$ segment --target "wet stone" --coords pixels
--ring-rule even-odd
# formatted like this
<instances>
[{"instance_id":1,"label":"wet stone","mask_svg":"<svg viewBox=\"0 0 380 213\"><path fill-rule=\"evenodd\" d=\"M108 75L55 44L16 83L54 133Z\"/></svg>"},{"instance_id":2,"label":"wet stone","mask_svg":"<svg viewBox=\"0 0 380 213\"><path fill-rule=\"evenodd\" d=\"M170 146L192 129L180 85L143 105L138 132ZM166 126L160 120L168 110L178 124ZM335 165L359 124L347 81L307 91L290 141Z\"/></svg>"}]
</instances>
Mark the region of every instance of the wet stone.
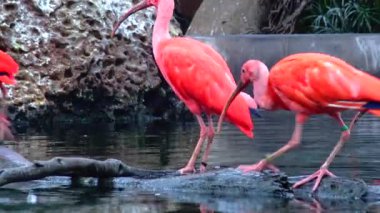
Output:
<instances>
[{"instance_id":1,"label":"wet stone","mask_svg":"<svg viewBox=\"0 0 380 213\"><path fill-rule=\"evenodd\" d=\"M294 189L295 196L302 197L317 197L321 199L359 199L365 196L368 191L368 186L363 180L359 179L352 179L340 177L333 178L327 177L322 180L320 185L315 193L311 193L312 189L314 185L315 181L312 181L300 187L301 188ZM306 177L307 176L301 176L289 178L290 183L295 183L296 181Z\"/></svg>"}]
</instances>

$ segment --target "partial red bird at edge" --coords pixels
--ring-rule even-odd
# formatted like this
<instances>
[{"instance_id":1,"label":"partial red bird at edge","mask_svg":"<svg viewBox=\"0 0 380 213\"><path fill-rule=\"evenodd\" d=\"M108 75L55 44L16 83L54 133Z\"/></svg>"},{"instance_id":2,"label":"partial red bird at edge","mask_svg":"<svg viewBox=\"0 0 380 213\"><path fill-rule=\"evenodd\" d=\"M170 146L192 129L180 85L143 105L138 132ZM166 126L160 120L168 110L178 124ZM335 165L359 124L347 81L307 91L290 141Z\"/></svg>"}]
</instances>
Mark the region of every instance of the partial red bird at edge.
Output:
<instances>
[{"instance_id":1,"label":"partial red bird at edge","mask_svg":"<svg viewBox=\"0 0 380 213\"><path fill-rule=\"evenodd\" d=\"M15 62L13 58L6 53L2 51L0 51L0 89L2 93L3 99L7 99L7 90L4 86L4 84L12 85L16 84L16 81L15 76L18 72L19 68L18 64ZM0 140L4 140L5 139L10 140L14 140L14 137L9 128L11 124L8 120L6 114L6 107L4 101L2 101L3 106L1 106L2 108L0 114Z\"/></svg>"},{"instance_id":2,"label":"partial red bird at edge","mask_svg":"<svg viewBox=\"0 0 380 213\"><path fill-rule=\"evenodd\" d=\"M209 46L199 41L189 38L171 38L169 34L169 24L173 14L174 6L174 0L143 0L124 14L114 26L112 34L114 34L120 24L132 14L138 11L146 8L152 6L156 8L157 13L153 31L153 51L155 59L160 70L165 79L180 99L184 102L191 112L195 115L200 126L200 136L196 146L190 159L185 167L179 170L182 173L190 173L195 171L195 162L201 150L204 140L208 140L205 152L202 158L201 171L206 170L208 156L214 136L214 131L212 119L212 114L220 114L227 99L236 86L235 82L226 63L223 59L222 56ZM232 103L231 108L227 113L227 118L244 132L249 137L253 138L253 124L250 115L249 106L256 108L255 101L248 95L238 95L237 100ZM206 113L208 121L208 128L201 117L201 113Z\"/></svg>"},{"instance_id":3,"label":"partial red bird at edge","mask_svg":"<svg viewBox=\"0 0 380 213\"><path fill-rule=\"evenodd\" d=\"M267 167L273 169L277 169L270 162L284 153L292 149L300 144L304 124L311 115L316 114L327 114L337 120L342 129L342 134L337 144L325 162L318 171L306 178L296 183L293 187L298 187L316 178L317 179L313 188L313 192L317 189L324 175L335 176L328 169L335 156L340 150L345 142L349 139L351 130L362 115L369 111L372 114L379 116L380 102L380 79L377 78L355 68L341 59L326 54L318 53L301 53L288 56L276 63L269 72L265 64L257 60L250 60L245 63L242 68L241 78L237 88L231 96L225 107L225 111L236 94L244 88L251 82L253 82L254 92L254 99L259 108L270 110L289 110L296 113L296 122L294 131L292 136L288 143L280 149L255 165L241 166L239 168L245 171L260 171ZM359 110L352 120L348 128L341 117L341 112L350 109ZM223 112L218 123L218 133L220 130L220 126L224 116Z\"/></svg>"}]
</instances>

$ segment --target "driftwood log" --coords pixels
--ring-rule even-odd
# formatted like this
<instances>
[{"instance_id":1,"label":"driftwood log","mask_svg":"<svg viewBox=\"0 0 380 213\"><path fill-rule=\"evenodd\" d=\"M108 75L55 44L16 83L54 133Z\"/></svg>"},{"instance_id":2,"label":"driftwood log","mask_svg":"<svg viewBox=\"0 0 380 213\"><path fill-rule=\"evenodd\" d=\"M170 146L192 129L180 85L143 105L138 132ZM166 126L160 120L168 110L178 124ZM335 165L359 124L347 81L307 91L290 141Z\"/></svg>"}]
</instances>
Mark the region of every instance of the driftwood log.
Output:
<instances>
[{"instance_id":1,"label":"driftwood log","mask_svg":"<svg viewBox=\"0 0 380 213\"><path fill-rule=\"evenodd\" d=\"M299 189L292 189L292 183L303 177L289 177L282 173L275 173L267 171L263 173L244 173L232 168L225 168L213 169L205 173L180 176L177 171L159 171L134 168L116 159L109 159L104 161L77 157L56 157L50 160L31 162L13 151L4 147L0 149L0 154L3 162L9 162L1 165L0 176L0 191L17 188L30 189L72 185L78 187L94 187L121 188L126 190L141 191L157 194L179 201L204 203L206 199L212 205L219 205L220 197L224 201L245 203L243 204L266 203L268 197L278 197L283 199L269 199L271 202L278 201L280 206L283 200L293 201L318 199L333 205L336 201L345 202L349 205L371 202L376 202L380 200L380 186L369 186L362 180L339 177L335 178L325 178L316 194L311 194L311 183Z\"/></svg>"},{"instance_id":2,"label":"driftwood log","mask_svg":"<svg viewBox=\"0 0 380 213\"><path fill-rule=\"evenodd\" d=\"M176 172L164 171L152 171L139 169L128 166L116 159L110 159L103 161L77 157L56 157L46 161L37 161L28 165L0 170L0 186L11 183L25 181L36 180L47 177L52 176L86 177L108 178L121 177L133 177L143 179L159 178L165 176L165 177L176 174Z\"/></svg>"}]
</instances>

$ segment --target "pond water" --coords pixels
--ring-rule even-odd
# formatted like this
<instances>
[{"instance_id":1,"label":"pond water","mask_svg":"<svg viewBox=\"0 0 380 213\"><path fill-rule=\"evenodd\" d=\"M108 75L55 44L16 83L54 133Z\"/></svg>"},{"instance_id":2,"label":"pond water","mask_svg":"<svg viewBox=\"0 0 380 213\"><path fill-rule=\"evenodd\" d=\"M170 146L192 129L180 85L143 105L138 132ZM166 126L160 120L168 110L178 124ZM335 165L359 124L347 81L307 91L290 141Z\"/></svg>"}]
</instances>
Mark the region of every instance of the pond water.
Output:
<instances>
[{"instance_id":1,"label":"pond water","mask_svg":"<svg viewBox=\"0 0 380 213\"><path fill-rule=\"evenodd\" d=\"M23 133L18 133L18 142L6 142L5 146L12 148L31 160L39 160L48 159L55 156L81 156L99 159L116 158L136 167L152 169L176 169L185 165L193 149L198 138L199 128L196 122L180 122L176 123L154 122L146 125L132 125L126 126L110 125L75 125L67 124L53 125L51 129L40 132L29 130ZM81 189L65 187L47 189L41 189L30 192L0 189L0 211L71 212L180 212L245 212L305 212L318 211L316 203L306 203L299 201L278 201L275 206L266 201L257 201L253 204L243 198L233 201L227 201L220 198L218 205L209 205L202 203L195 203L178 201L155 194L122 190L114 190L102 191L92 188ZM215 166L221 165L234 167L240 164L248 164L253 163L285 144L290 137L293 129L294 119L293 114L286 112L263 113L263 118L255 118L255 138L252 142L233 126L229 124L224 124L222 134L216 135L209 161L209 166ZM341 176L362 178L368 183L375 183L380 177L380 147L377 143L380 139L380 119L366 114L352 133L352 137L332 164L331 169L336 175ZM313 173L326 158L338 139L340 133L340 129L335 121L326 116L318 116L311 119L306 125L302 145L297 149L277 159L275 163L280 169L290 175L301 175ZM380 209L380 204L374 204L370 206L364 205L357 207L359 211L375 211ZM352 113L348 113L344 116L347 121L351 118ZM335 210L341 209L338 204Z\"/></svg>"}]
</instances>

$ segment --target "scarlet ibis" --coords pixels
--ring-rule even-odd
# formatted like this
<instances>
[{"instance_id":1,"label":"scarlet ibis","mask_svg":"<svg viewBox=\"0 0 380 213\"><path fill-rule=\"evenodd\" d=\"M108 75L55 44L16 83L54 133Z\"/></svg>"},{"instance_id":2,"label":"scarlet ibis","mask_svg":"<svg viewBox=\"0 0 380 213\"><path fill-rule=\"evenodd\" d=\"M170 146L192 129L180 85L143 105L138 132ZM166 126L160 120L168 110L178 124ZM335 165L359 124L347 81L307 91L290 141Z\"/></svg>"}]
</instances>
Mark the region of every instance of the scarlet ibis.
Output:
<instances>
[{"instance_id":1,"label":"scarlet ibis","mask_svg":"<svg viewBox=\"0 0 380 213\"><path fill-rule=\"evenodd\" d=\"M207 164L207 160L214 134L212 115L219 115L222 111L223 107L229 96L235 88L236 84L230 71L226 63L220 54L211 47L199 41L186 37L180 37L172 38L169 34L169 24L173 14L174 4L174 0L144 0L132 8L120 18L113 28L112 37L120 24L132 14L147 7L154 6L157 12L153 32L153 53L158 66L164 78L178 96L195 116L200 126L200 137L191 157L185 167L179 170L181 174L194 172L196 160L201 150L203 142L208 139L206 149L202 159L200 170L205 172ZM226 115L229 121L236 125L239 129L249 137L253 139L253 124L250 116L249 107L255 108L256 106L252 98L247 94L238 94L236 99L232 104ZM202 112L206 114L208 122L208 128L201 117Z\"/></svg>"},{"instance_id":2,"label":"scarlet ibis","mask_svg":"<svg viewBox=\"0 0 380 213\"><path fill-rule=\"evenodd\" d=\"M2 93L3 99L7 98L7 90L4 85L5 84L12 85L16 84L15 76L17 73L19 68L18 64L14 61L14 59L6 53L2 51L0 51L0 89ZM0 112L0 140L7 139L13 139L13 136L9 128L10 124L5 114L5 112ZM4 105L3 107L2 105L3 109L5 109Z\"/></svg>"},{"instance_id":3,"label":"scarlet ibis","mask_svg":"<svg viewBox=\"0 0 380 213\"><path fill-rule=\"evenodd\" d=\"M318 187L321 180L325 175L334 176L328 169L335 156L350 137L350 132L356 122L364 113L368 111L376 115L380 115L378 110L380 106L380 80L377 78L355 68L341 59L326 54L318 53L301 53L291 55L282 59L273 66L269 72L267 66L259 60L249 60L242 66L240 80L237 87L226 104L224 111L227 110L231 102L239 91L243 89L251 82L253 82L254 93L254 99L258 107L268 110L288 110L296 113L295 122L295 128L292 136L288 143L277 151L267 157L256 164L247 166L243 165L238 167L244 171L260 171L267 167L274 167L269 163L289 150L299 145L302 135L303 125L312 114L327 114L338 121L342 132L339 141L327 159L317 172L296 183L294 187L300 186L316 178L317 179L313 188L314 192ZM341 116L341 112L348 109L359 110L348 128ZM223 111L218 124L218 132L220 131L220 127L225 113Z\"/></svg>"}]
</instances>

